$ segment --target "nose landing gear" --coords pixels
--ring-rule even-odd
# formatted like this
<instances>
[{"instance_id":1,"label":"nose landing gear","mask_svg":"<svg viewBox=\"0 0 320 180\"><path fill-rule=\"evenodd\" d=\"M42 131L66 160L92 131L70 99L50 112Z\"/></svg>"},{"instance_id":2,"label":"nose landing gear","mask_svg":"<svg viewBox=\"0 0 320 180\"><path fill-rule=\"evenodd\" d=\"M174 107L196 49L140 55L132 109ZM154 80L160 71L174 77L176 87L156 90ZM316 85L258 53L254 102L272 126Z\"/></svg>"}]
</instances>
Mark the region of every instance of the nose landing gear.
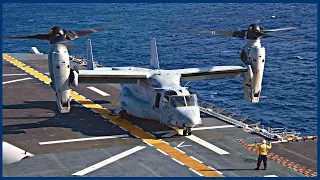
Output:
<instances>
[{"instance_id":1,"label":"nose landing gear","mask_svg":"<svg viewBox=\"0 0 320 180\"><path fill-rule=\"evenodd\" d=\"M191 129L191 127L184 127L183 132L183 133L184 136L188 136L192 134Z\"/></svg>"},{"instance_id":2,"label":"nose landing gear","mask_svg":"<svg viewBox=\"0 0 320 180\"><path fill-rule=\"evenodd\" d=\"M119 112L119 116L117 116L121 119L125 119L128 118L129 115L127 114L126 110L123 110Z\"/></svg>"}]
</instances>

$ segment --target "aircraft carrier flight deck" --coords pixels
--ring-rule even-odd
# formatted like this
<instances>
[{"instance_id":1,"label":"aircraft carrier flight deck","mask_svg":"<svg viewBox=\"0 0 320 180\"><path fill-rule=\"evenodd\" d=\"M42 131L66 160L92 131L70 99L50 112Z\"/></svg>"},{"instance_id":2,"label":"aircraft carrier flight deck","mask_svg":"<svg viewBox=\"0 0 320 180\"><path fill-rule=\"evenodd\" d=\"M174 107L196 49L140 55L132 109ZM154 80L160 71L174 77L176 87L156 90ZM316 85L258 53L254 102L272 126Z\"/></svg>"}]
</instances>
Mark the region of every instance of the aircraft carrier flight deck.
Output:
<instances>
[{"instance_id":1,"label":"aircraft carrier flight deck","mask_svg":"<svg viewBox=\"0 0 320 180\"><path fill-rule=\"evenodd\" d=\"M120 84L81 84L72 91L73 100L71 104L72 108L69 114L60 114L57 108L54 92L49 85L47 58L46 54L39 55L23 53L4 53L2 62L3 84L3 117L2 125L4 141L33 155L33 157L25 158L20 161L9 164L4 164L2 173L4 177L55 177L59 176L70 177L76 176L91 177L197 177L201 176L220 177L313 177L317 176L317 140L309 140L296 142L274 143L272 148L269 152L267 170L254 170L258 156L252 145L264 138L258 134L247 132L244 129L223 121L206 113L201 114L203 125L193 129L193 134L189 136L178 135L176 130L161 124L157 121L152 121L130 117L122 119L112 111L120 107ZM75 64L79 64L72 61L71 68Z\"/></svg>"}]
</instances>

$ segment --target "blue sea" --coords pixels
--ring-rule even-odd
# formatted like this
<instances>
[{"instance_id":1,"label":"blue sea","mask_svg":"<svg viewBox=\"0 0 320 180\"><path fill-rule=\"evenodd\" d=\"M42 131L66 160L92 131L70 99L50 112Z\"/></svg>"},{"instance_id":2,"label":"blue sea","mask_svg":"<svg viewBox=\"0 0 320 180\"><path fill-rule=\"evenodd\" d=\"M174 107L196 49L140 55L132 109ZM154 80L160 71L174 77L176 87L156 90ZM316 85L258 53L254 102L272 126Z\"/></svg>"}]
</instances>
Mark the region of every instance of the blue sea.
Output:
<instances>
[{"instance_id":1,"label":"blue sea","mask_svg":"<svg viewBox=\"0 0 320 180\"><path fill-rule=\"evenodd\" d=\"M77 47L69 53L85 56L85 42L88 37L92 40L94 58L101 64L105 66L134 66L149 67L150 53L150 38L156 37L161 69L169 69L199 67L222 65L240 65L240 54L245 40L231 37L179 33L178 30L190 29L201 30L237 30L246 29L251 23L256 23L267 29L294 26L299 29L272 33L278 35L299 37L303 39L292 41L274 38L262 39L262 44L266 49L266 62L261 95L265 97L258 103L249 103L243 99L243 77L234 78L197 81L192 81L188 85L192 91L197 93L199 99L258 121L265 126L290 128L301 132L301 135L317 135L317 4L234 4L213 3L163 4L69 4L40 4L3 4L3 35L19 35L46 34L54 25L70 30L79 30L108 25L117 25L115 28L98 33L91 34L84 38L78 39L72 42ZM13 39L3 39L3 52L29 52L31 46L36 46L40 52L46 53L48 49L48 41Z\"/></svg>"}]
</instances>

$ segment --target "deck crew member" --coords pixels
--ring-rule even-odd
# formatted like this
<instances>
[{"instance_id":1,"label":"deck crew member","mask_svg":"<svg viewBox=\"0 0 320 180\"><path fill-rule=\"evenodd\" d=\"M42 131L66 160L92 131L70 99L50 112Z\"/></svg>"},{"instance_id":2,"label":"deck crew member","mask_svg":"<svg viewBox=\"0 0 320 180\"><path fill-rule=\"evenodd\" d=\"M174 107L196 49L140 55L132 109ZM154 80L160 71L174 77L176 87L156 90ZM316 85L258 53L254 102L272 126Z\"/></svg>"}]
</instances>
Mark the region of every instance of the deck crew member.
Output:
<instances>
[{"instance_id":1,"label":"deck crew member","mask_svg":"<svg viewBox=\"0 0 320 180\"><path fill-rule=\"evenodd\" d=\"M259 158L258 156L257 167L256 166L255 170L259 170L261 162L262 160L264 164L264 169L262 170L266 170L267 164L267 155L268 149L271 149L272 147L271 143L269 142L267 146L266 140L262 140L261 143L262 144L257 145L259 144L255 143L254 147L258 149Z\"/></svg>"}]
</instances>

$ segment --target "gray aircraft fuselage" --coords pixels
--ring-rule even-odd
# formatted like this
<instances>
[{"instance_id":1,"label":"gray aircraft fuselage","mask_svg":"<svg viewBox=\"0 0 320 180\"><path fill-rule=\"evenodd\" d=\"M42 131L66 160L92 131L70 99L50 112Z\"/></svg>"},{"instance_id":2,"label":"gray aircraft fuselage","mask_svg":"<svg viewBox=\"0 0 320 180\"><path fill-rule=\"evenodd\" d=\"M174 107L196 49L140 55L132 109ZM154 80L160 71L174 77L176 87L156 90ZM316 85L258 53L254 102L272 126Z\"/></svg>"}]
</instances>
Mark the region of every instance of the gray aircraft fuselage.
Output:
<instances>
[{"instance_id":1,"label":"gray aircraft fuselage","mask_svg":"<svg viewBox=\"0 0 320 180\"><path fill-rule=\"evenodd\" d=\"M197 96L194 94L190 94L186 87L180 87L180 74L170 73L165 70L153 70L140 68L143 70L154 71L159 72L154 74L146 80L140 80L135 84L122 84L120 99L122 108L126 110L127 114L144 119L156 120L166 125L181 128L191 128L202 123L200 116L200 110L197 101Z\"/></svg>"}]
</instances>

